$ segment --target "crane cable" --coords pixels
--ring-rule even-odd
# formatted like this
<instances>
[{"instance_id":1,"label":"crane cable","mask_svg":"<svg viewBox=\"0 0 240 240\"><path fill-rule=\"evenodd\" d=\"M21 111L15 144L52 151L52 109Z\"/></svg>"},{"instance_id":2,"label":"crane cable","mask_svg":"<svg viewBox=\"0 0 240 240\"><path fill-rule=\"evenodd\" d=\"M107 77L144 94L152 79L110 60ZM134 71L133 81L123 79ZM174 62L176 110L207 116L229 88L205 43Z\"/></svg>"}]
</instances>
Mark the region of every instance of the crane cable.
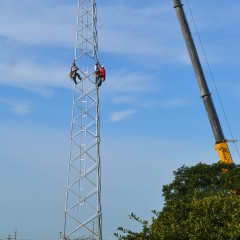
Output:
<instances>
[{"instance_id":1,"label":"crane cable","mask_svg":"<svg viewBox=\"0 0 240 240\"><path fill-rule=\"evenodd\" d=\"M217 88L217 86L214 78L213 75L208 59L204 48L203 45L198 29L192 12L190 5L188 0L186 0L187 2L188 7L194 24L195 29L197 33L200 44L206 61L211 77L219 100L224 116L226 122L233 142L239 158L240 160L240 154L238 148L236 144L236 140L234 140L233 134L231 128L225 111L223 105L219 92Z\"/></svg>"}]
</instances>

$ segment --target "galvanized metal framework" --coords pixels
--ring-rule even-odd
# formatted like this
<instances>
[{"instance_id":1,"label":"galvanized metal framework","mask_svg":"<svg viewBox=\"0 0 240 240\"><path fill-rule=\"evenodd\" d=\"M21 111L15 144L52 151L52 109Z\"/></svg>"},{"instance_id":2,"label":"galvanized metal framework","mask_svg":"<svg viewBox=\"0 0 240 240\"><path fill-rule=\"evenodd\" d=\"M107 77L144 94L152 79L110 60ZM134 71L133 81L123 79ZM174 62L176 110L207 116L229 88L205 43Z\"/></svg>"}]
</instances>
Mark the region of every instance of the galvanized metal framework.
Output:
<instances>
[{"instance_id":1,"label":"galvanized metal framework","mask_svg":"<svg viewBox=\"0 0 240 240\"><path fill-rule=\"evenodd\" d=\"M78 0L78 9L75 54L75 61L80 73L82 79L78 84L74 86L71 129L70 146L68 172L65 213L64 232L64 239L87 239L102 240L102 224L101 201L101 194L100 147L99 105L98 88L95 83L94 66L98 59L98 52L97 23L96 0Z\"/></svg>"}]
</instances>

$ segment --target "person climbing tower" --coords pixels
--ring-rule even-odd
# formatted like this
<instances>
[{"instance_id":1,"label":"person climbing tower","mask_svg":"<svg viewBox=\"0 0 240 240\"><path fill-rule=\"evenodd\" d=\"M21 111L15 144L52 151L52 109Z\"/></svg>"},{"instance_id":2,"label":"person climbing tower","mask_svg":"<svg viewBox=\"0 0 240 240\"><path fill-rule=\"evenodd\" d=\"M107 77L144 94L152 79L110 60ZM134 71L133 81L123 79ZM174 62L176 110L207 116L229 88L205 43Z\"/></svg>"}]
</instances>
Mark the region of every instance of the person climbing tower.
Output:
<instances>
[{"instance_id":1,"label":"person climbing tower","mask_svg":"<svg viewBox=\"0 0 240 240\"><path fill-rule=\"evenodd\" d=\"M77 76L80 81L82 79L79 73L77 71L80 69L76 66L75 62L73 62L70 73L69 75L72 80L73 80L76 85L77 83L77 82L76 78Z\"/></svg>"},{"instance_id":2,"label":"person climbing tower","mask_svg":"<svg viewBox=\"0 0 240 240\"><path fill-rule=\"evenodd\" d=\"M104 81L105 81L106 73L104 66L101 66L100 71L101 80Z\"/></svg>"},{"instance_id":3,"label":"person climbing tower","mask_svg":"<svg viewBox=\"0 0 240 240\"><path fill-rule=\"evenodd\" d=\"M95 80L96 84L98 84L100 77L100 64L101 63L97 62L94 67L95 75Z\"/></svg>"},{"instance_id":4,"label":"person climbing tower","mask_svg":"<svg viewBox=\"0 0 240 240\"><path fill-rule=\"evenodd\" d=\"M105 81L106 73L104 66L101 66L99 62L97 62L94 67L95 72L95 76L96 84L98 87L101 86L102 82Z\"/></svg>"},{"instance_id":5,"label":"person climbing tower","mask_svg":"<svg viewBox=\"0 0 240 240\"><path fill-rule=\"evenodd\" d=\"M100 81L101 83L100 74L100 70L101 66L99 62L96 62L95 66L94 64L95 81L98 87L100 83L100 85L101 85Z\"/></svg>"}]
</instances>

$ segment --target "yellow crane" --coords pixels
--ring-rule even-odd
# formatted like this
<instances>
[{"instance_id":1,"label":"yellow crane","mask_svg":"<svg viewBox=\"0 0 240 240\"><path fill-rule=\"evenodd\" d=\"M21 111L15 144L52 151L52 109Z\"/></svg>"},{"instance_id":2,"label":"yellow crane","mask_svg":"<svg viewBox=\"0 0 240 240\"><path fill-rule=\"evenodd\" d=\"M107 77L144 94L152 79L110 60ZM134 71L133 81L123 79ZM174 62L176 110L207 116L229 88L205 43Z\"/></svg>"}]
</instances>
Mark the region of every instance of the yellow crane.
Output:
<instances>
[{"instance_id":1,"label":"yellow crane","mask_svg":"<svg viewBox=\"0 0 240 240\"><path fill-rule=\"evenodd\" d=\"M220 158L220 163L230 164L233 163L232 157L229 149L227 141L224 136L216 110L210 93L208 87L202 68L198 55L192 36L185 14L183 9L183 5L180 0L173 0L174 5L178 18L179 22L181 26L182 33L187 47L191 60L196 76L201 93L201 97L204 103L204 104L216 142L215 145L215 149L218 153Z\"/></svg>"}]
</instances>

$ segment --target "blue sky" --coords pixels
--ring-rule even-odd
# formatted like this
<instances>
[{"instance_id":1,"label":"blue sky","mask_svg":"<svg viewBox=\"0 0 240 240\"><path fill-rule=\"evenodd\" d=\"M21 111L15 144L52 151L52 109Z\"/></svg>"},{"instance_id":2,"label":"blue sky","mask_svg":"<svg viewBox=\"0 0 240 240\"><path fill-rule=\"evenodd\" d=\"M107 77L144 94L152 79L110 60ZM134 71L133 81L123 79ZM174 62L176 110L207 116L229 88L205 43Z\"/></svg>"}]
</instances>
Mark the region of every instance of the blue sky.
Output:
<instances>
[{"instance_id":1,"label":"blue sky","mask_svg":"<svg viewBox=\"0 0 240 240\"><path fill-rule=\"evenodd\" d=\"M114 239L113 234L119 226L138 228L128 220L128 215L132 212L144 219L151 219L151 209L161 210L163 205L162 186L172 180L172 172L183 165L193 165L201 161L210 164L218 161L218 156L214 149L214 139L200 95L196 80L183 39L172 1L106 0L98 0L98 11L99 56L107 71L107 79L101 88L100 98L101 104L101 137L103 236L105 240ZM73 86L68 77L69 69L73 59L74 49L76 14L76 1L56 0L21 0L0 0L0 7L0 131L1 135L0 166L0 206L1 210L0 227L0 239L4 238L18 230L19 239L34 239L48 240L57 239L59 232L63 230L64 210ZM238 105L240 100L240 57L239 40L240 36L239 1L235 0L227 1L219 0L217 6L214 1L193 1L189 0L216 83L235 138L239 139L240 134ZM231 138L208 70L190 16L186 0L183 2L202 62L206 77L227 139ZM230 143L234 161L240 163L236 151Z\"/></svg>"}]
</instances>

